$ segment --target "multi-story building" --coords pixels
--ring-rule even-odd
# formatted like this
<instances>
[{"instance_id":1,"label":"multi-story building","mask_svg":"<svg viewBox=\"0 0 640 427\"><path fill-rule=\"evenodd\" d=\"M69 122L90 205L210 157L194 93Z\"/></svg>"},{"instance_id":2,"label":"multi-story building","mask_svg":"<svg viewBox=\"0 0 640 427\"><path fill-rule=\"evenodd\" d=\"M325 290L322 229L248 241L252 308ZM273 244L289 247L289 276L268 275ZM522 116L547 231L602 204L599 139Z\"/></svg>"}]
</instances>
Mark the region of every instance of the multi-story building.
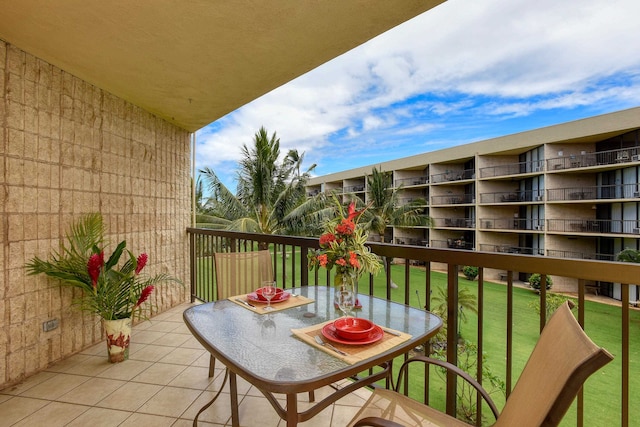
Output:
<instances>
[{"instance_id":1,"label":"multi-story building","mask_svg":"<svg viewBox=\"0 0 640 427\"><path fill-rule=\"evenodd\" d=\"M402 244L492 252L505 252L543 256L614 261L617 253L626 248L640 249L640 107L609 114L422 154L314 178L308 182L308 195L334 191L346 198L355 196L367 201L367 176L373 168L391 173L394 187L400 191L400 201L406 203L419 199L425 201L424 210L434 221L431 227L396 227L387 229L386 241ZM591 291L619 299L619 285L601 282L589 284ZM576 283L554 281L554 289L570 291L575 289ZM505 280L504 271L487 271L487 276L499 280ZM518 278L525 281L531 272L520 272ZM640 300L637 286L632 292Z\"/></svg>"}]
</instances>

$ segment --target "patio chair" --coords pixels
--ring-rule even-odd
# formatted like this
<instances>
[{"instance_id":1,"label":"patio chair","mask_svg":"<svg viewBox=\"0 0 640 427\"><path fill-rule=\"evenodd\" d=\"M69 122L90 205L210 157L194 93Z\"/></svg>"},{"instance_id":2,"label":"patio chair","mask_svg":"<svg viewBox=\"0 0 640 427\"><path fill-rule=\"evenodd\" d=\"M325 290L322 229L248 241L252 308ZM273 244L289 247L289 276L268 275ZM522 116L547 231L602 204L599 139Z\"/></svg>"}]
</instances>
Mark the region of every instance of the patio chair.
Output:
<instances>
[{"instance_id":1,"label":"patio chair","mask_svg":"<svg viewBox=\"0 0 640 427\"><path fill-rule=\"evenodd\" d=\"M443 361L421 356L410 358L401 367L394 390L376 389L366 404L356 415L349 425L350 427L369 426L377 427L420 426L468 426L468 424L414 400L398 392L407 373L408 364L416 363L435 364L451 370L468 382L479 392L488 405L496 419L494 426L514 426L525 427L554 426L558 425L585 381L589 376L614 358L606 351L594 344L584 332L571 312L570 304L566 302L556 311L545 327L521 375L500 414L488 394L476 380L455 366Z\"/></svg>"},{"instance_id":2,"label":"patio chair","mask_svg":"<svg viewBox=\"0 0 640 427\"><path fill-rule=\"evenodd\" d=\"M217 291L216 295L218 300L225 299L236 295L249 293L262 286L262 281L273 280L273 274L271 254L268 250L259 250L261 251L241 252L215 253L214 257L215 263L216 285ZM213 377L215 366L215 358L211 355L209 369L209 377Z\"/></svg>"}]
</instances>

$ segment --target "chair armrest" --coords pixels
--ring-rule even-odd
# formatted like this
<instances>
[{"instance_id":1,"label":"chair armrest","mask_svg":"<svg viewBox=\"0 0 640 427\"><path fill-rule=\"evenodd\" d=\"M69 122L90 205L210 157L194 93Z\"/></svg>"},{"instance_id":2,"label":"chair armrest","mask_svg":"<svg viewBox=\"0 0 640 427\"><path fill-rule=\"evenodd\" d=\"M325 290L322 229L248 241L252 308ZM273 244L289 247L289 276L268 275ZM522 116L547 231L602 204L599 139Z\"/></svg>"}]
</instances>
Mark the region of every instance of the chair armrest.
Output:
<instances>
[{"instance_id":1,"label":"chair armrest","mask_svg":"<svg viewBox=\"0 0 640 427\"><path fill-rule=\"evenodd\" d=\"M393 421L387 420L383 418L377 417L368 417L358 420L352 427L363 427L365 426L370 427L404 427L404 426Z\"/></svg>"},{"instance_id":2,"label":"chair armrest","mask_svg":"<svg viewBox=\"0 0 640 427\"><path fill-rule=\"evenodd\" d=\"M409 364L416 362L421 362L427 364L431 364L439 366L453 372L466 381L477 390L489 406L494 416L497 420L499 413L498 409L486 390L482 387L480 383L466 372L462 370L458 367L448 362L433 358L422 356L415 356L403 362L398 375L398 381L394 391L399 392L402 379L406 374ZM381 426L386 427L386 424L379 424ZM370 424L377 426L378 424Z\"/></svg>"}]
</instances>

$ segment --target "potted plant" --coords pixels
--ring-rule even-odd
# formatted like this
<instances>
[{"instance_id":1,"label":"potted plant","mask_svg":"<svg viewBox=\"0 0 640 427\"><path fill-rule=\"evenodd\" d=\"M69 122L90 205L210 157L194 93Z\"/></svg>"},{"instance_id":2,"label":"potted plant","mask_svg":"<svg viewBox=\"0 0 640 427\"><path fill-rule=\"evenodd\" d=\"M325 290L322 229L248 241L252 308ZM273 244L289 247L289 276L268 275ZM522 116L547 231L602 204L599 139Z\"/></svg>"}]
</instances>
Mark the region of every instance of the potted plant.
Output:
<instances>
[{"instance_id":1,"label":"potted plant","mask_svg":"<svg viewBox=\"0 0 640 427\"><path fill-rule=\"evenodd\" d=\"M478 276L479 272L479 271L478 267L472 266L463 266L462 271L465 277L469 280L473 281Z\"/></svg>"},{"instance_id":2,"label":"potted plant","mask_svg":"<svg viewBox=\"0 0 640 427\"><path fill-rule=\"evenodd\" d=\"M145 252L136 257L132 252L126 249L126 241L120 242L108 259L105 260L104 246L105 242L104 236L105 230L101 214L94 213L85 216L72 225L60 252L54 251L49 260L44 260L36 256L25 265L29 275L42 274L60 280L61 285L74 287L82 290L81 296L74 300L73 304L81 310L98 315L102 320L106 335L109 358L110 362L120 362L128 358L132 316L136 313L141 317L145 317L146 312L149 308L146 302L156 286L163 282L179 282L165 273L148 276L142 273L149 257ZM125 259L120 263L121 258Z\"/></svg>"}]
</instances>

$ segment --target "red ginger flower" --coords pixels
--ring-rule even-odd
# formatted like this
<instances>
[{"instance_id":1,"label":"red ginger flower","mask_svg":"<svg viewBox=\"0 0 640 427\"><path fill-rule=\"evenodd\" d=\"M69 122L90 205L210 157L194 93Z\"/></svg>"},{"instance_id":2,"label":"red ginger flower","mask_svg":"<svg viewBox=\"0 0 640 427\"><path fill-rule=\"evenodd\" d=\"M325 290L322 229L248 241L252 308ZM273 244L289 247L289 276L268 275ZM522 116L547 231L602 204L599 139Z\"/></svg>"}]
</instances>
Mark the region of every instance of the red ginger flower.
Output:
<instances>
[{"instance_id":1,"label":"red ginger flower","mask_svg":"<svg viewBox=\"0 0 640 427\"><path fill-rule=\"evenodd\" d=\"M319 237L319 244L322 246L327 246L332 242L336 240L336 238L334 234L330 233L326 233Z\"/></svg>"},{"instance_id":2,"label":"red ginger flower","mask_svg":"<svg viewBox=\"0 0 640 427\"><path fill-rule=\"evenodd\" d=\"M354 202L351 202L348 207L348 215L347 220L352 221L357 217L363 212L364 212L364 209L360 210L361 211L356 211Z\"/></svg>"},{"instance_id":3,"label":"red ginger flower","mask_svg":"<svg viewBox=\"0 0 640 427\"><path fill-rule=\"evenodd\" d=\"M350 252L349 256L350 256L349 262L352 267L356 268L360 268L360 264L358 259L358 255L354 252Z\"/></svg>"},{"instance_id":4,"label":"red ginger flower","mask_svg":"<svg viewBox=\"0 0 640 427\"><path fill-rule=\"evenodd\" d=\"M137 259L137 265L135 270L135 274L138 275L144 267L146 264L148 259L148 255L145 253L141 253Z\"/></svg>"},{"instance_id":5,"label":"red ginger flower","mask_svg":"<svg viewBox=\"0 0 640 427\"><path fill-rule=\"evenodd\" d=\"M354 233L355 229L355 225L352 221L348 219L344 219L336 228L336 232L343 235L350 235Z\"/></svg>"},{"instance_id":6,"label":"red ginger flower","mask_svg":"<svg viewBox=\"0 0 640 427\"><path fill-rule=\"evenodd\" d=\"M134 305L134 309L138 307L147 300L153 291L154 290L154 286L153 285L149 285L143 289L139 298L135 306Z\"/></svg>"},{"instance_id":7,"label":"red ginger flower","mask_svg":"<svg viewBox=\"0 0 640 427\"><path fill-rule=\"evenodd\" d=\"M104 264L104 252L100 252L99 254L95 254L91 255L88 261L87 266L88 273L91 279L93 288L95 289L97 285L98 280L102 267Z\"/></svg>"}]
</instances>

